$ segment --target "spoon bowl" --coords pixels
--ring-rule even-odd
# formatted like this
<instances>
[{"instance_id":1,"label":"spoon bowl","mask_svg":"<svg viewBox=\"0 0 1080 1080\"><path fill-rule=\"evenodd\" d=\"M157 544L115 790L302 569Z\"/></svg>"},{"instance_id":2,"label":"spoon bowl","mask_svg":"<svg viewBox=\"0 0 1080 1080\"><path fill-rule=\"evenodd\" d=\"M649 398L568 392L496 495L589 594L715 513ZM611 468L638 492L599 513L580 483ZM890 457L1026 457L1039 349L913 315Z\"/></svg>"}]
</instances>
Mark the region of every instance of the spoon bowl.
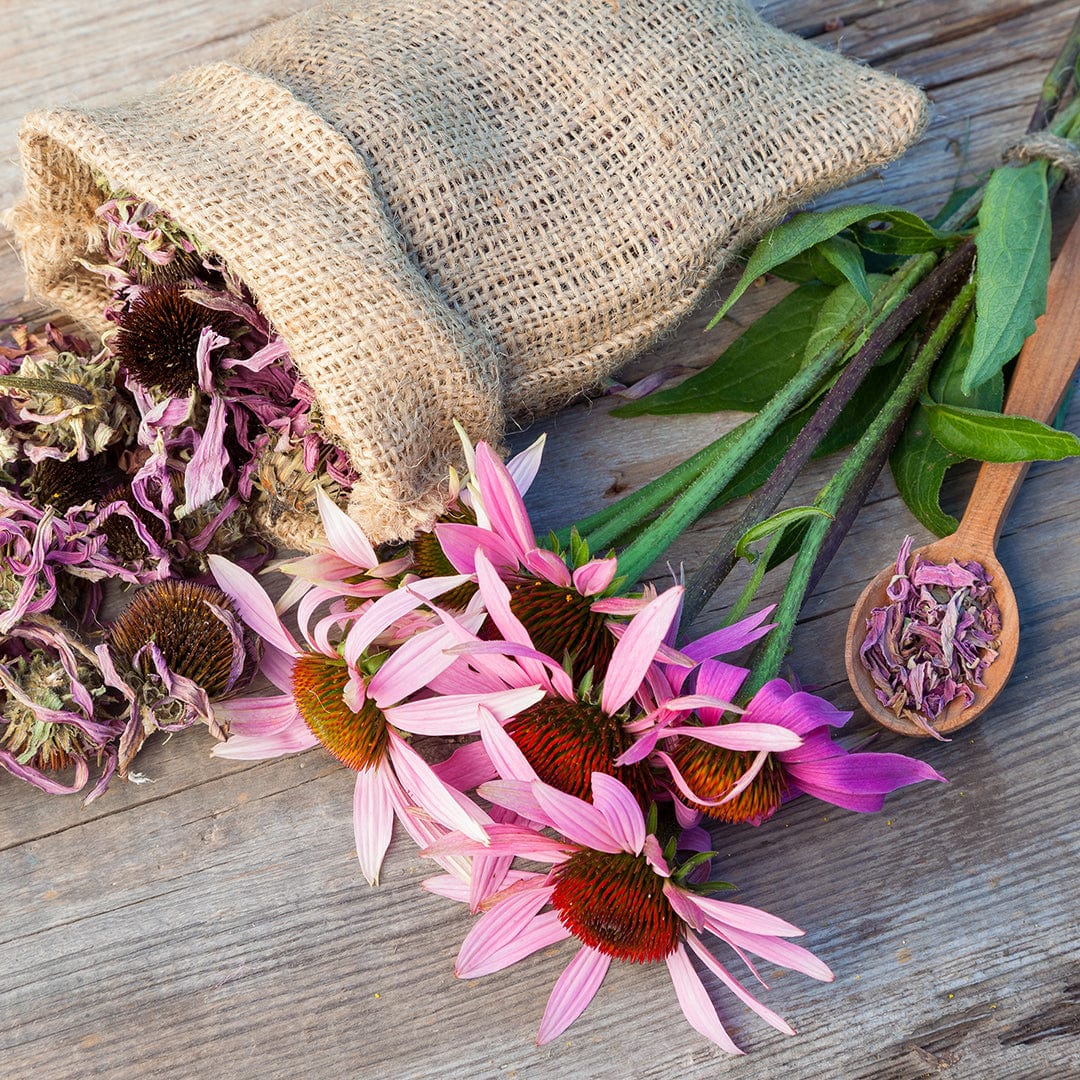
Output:
<instances>
[{"instance_id":1,"label":"spoon bowl","mask_svg":"<svg viewBox=\"0 0 1080 1080\"><path fill-rule=\"evenodd\" d=\"M980 562L990 577L1002 623L997 656L983 671L984 687L973 687L974 701L964 708L960 699L953 700L932 722L933 730L942 735L962 728L981 714L998 697L1013 669L1019 644L1019 621L1016 598L1005 571L995 556L995 544L1029 464L1025 462L983 463L957 532L916 550L928 561L943 566L951 560ZM1037 320L1035 332L1026 340L1016 364L1003 412L1050 422L1058 410L1080 355L1080 304L1076 300L1080 281L1080 221L1071 227L1048 281L1046 313ZM916 737L930 737L928 732L906 717L896 715L876 698L874 683L859 654L867 633L867 621L873 609L890 604L885 592L896 570L891 563L866 586L856 603L849 623L844 650L849 681L859 701L875 721L891 730Z\"/></svg>"},{"instance_id":2,"label":"spoon bowl","mask_svg":"<svg viewBox=\"0 0 1080 1080\"><path fill-rule=\"evenodd\" d=\"M955 699L935 718L932 727L943 736L968 725L989 706L1005 686L1014 666L1019 638L1019 620L1015 595L1004 569L992 551L963 541L963 537L957 533L911 551L932 563L945 566L952 558L960 562L977 561L987 570L1001 615L1002 625L997 658L986 667L983 675L984 687L973 686L974 701L965 707L960 697ZM885 591L895 572L895 563L881 571L864 589L854 607L849 624L845 654L849 681L860 703L876 722L897 733L917 737L930 737L929 733L906 717L897 715L876 697L874 680L858 655L872 610L890 604Z\"/></svg>"}]
</instances>

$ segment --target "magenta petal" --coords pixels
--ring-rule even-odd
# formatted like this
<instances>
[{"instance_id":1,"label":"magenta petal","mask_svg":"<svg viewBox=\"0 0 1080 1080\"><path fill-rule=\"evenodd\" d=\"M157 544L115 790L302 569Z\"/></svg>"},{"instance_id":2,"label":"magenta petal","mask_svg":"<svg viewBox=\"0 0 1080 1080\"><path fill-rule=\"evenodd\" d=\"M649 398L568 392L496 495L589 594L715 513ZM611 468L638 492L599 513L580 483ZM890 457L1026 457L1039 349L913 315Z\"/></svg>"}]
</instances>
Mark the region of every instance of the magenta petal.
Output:
<instances>
[{"instance_id":1,"label":"magenta petal","mask_svg":"<svg viewBox=\"0 0 1080 1080\"><path fill-rule=\"evenodd\" d=\"M572 584L571 573L561 558L553 552L542 548L535 547L526 553L522 561L525 568L537 577L550 583L563 588L569 588Z\"/></svg>"},{"instance_id":2,"label":"magenta petal","mask_svg":"<svg viewBox=\"0 0 1080 1080\"><path fill-rule=\"evenodd\" d=\"M554 824L556 829L573 842L596 850L614 854L624 850L601 810L589 803L537 780L530 785L539 807Z\"/></svg>"},{"instance_id":3,"label":"magenta petal","mask_svg":"<svg viewBox=\"0 0 1080 1080\"><path fill-rule=\"evenodd\" d=\"M478 919L463 941L455 965L455 974L460 978L472 978L498 970L516 961L522 956L509 957L508 948L525 933L531 920L540 912L550 897L552 887L538 887L517 892L500 901ZM493 958L502 955L502 963L493 962Z\"/></svg>"},{"instance_id":4,"label":"magenta petal","mask_svg":"<svg viewBox=\"0 0 1080 1080\"><path fill-rule=\"evenodd\" d=\"M587 946L583 946L562 972L551 993L537 1035L537 1044L542 1045L556 1038L578 1018L596 994L610 966L611 957Z\"/></svg>"},{"instance_id":5,"label":"magenta petal","mask_svg":"<svg viewBox=\"0 0 1080 1080\"><path fill-rule=\"evenodd\" d=\"M353 819L356 850L361 870L371 886L377 885L381 866L391 840L394 815L389 793L384 778L379 774L384 766L357 771L353 805Z\"/></svg>"},{"instance_id":6,"label":"magenta petal","mask_svg":"<svg viewBox=\"0 0 1080 1080\"><path fill-rule=\"evenodd\" d=\"M440 523L435 526L435 533L443 552L453 567L461 573L472 574L475 570L475 557L478 551L483 551L494 565L513 570L519 566L518 554L501 537L479 526L453 523Z\"/></svg>"},{"instance_id":7,"label":"magenta petal","mask_svg":"<svg viewBox=\"0 0 1080 1080\"><path fill-rule=\"evenodd\" d=\"M460 791L468 791L496 777L497 771L493 764L483 743L478 741L458 747L447 759L432 766L434 772L443 782Z\"/></svg>"},{"instance_id":8,"label":"magenta petal","mask_svg":"<svg viewBox=\"0 0 1080 1080\"><path fill-rule=\"evenodd\" d=\"M804 762L785 762L785 769L808 793L811 787L826 791L867 795L885 794L904 786L925 780L947 781L937 771L922 761L899 754L863 752Z\"/></svg>"},{"instance_id":9,"label":"magenta petal","mask_svg":"<svg viewBox=\"0 0 1080 1080\"><path fill-rule=\"evenodd\" d=\"M684 646L681 650L684 654L695 660L702 660L735 651L761 638L771 630L776 624L762 625L765 619L774 609L776 605L771 605L752 615L747 617L732 625L718 630Z\"/></svg>"},{"instance_id":10,"label":"magenta petal","mask_svg":"<svg viewBox=\"0 0 1080 1080\"><path fill-rule=\"evenodd\" d=\"M745 716L756 721L782 725L801 734L823 725L842 727L853 713L840 711L820 696L801 691L795 691L785 680L777 678L766 683L755 695L747 707Z\"/></svg>"},{"instance_id":11,"label":"magenta petal","mask_svg":"<svg viewBox=\"0 0 1080 1080\"><path fill-rule=\"evenodd\" d=\"M754 752L764 750L774 752L797 749L802 741L799 735L787 728L775 724L740 721L734 723L709 726L682 726L669 728L666 733L683 735L714 745L734 750Z\"/></svg>"},{"instance_id":12,"label":"magenta petal","mask_svg":"<svg viewBox=\"0 0 1080 1080\"><path fill-rule=\"evenodd\" d=\"M694 674L694 685L697 693L714 697L732 703L749 673L749 669L710 659L701 662ZM699 710L699 714L704 723L718 723L724 710L706 707Z\"/></svg>"},{"instance_id":13,"label":"magenta petal","mask_svg":"<svg viewBox=\"0 0 1080 1080\"><path fill-rule=\"evenodd\" d=\"M665 959L679 1003L687 1020L694 1029L732 1055L743 1053L726 1032L699 977L693 967L681 942L674 951Z\"/></svg>"},{"instance_id":14,"label":"magenta petal","mask_svg":"<svg viewBox=\"0 0 1080 1080\"><path fill-rule=\"evenodd\" d=\"M682 597L682 587L673 587L660 595L633 619L616 645L604 679L601 697L601 709L609 715L614 714L637 692L678 610Z\"/></svg>"}]
</instances>

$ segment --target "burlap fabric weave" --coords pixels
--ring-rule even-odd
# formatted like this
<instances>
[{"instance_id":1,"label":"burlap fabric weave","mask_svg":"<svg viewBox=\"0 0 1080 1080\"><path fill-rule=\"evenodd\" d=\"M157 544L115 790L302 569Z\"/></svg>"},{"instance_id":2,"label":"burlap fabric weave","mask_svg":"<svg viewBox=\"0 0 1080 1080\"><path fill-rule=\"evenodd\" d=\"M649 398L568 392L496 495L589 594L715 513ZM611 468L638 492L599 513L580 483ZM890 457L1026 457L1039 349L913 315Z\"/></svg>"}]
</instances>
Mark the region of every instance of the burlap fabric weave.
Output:
<instances>
[{"instance_id":1,"label":"burlap fabric weave","mask_svg":"<svg viewBox=\"0 0 1080 1080\"><path fill-rule=\"evenodd\" d=\"M21 136L27 195L12 215L31 288L100 329L104 287L76 261L98 242L93 171L165 209L228 262L287 341L332 436L347 449L361 475L349 509L377 540L410 534L440 511L448 466L459 458L453 418L474 437L497 441L509 419L559 406L590 387L675 324L737 249L800 204L900 154L925 124L925 99L915 88L766 26L741 0L571 0L555 3L515 0L333 2L270 26L233 62L200 67L170 80L149 96L109 108L39 112L27 117Z\"/></svg>"}]
</instances>

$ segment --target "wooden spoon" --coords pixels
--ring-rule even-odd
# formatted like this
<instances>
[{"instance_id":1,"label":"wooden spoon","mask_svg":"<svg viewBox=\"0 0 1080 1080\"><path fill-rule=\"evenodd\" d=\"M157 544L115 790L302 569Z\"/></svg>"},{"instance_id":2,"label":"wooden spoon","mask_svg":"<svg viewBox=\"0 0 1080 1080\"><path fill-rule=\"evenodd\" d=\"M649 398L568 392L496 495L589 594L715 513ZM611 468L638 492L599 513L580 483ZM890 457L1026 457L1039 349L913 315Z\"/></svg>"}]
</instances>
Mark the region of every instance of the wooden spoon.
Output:
<instances>
[{"instance_id":1,"label":"wooden spoon","mask_svg":"<svg viewBox=\"0 0 1080 1080\"><path fill-rule=\"evenodd\" d=\"M957 532L915 550L931 563L946 564L952 559L978 561L987 569L1002 616L999 656L984 670L985 688L974 688L975 700L965 709L957 698L940 713L933 725L938 734L946 734L968 725L988 707L1004 686L1012 670L1019 644L1019 623L1014 592L994 550L1011 505L1028 468L1027 463L983 463ZM1023 347L1015 368L1004 412L1050 422L1057 412L1080 355L1080 219L1072 227L1050 275L1046 313L1037 320L1036 328ZM905 717L899 717L879 702L874 692L874 683L859 656L871 610L889 603L884 592L896 570L891 563L868 584L855 605L847 631L845 649L848 678L861 704L878 723L901 734L928 737L928 733Z\"/></svg>"}]
</instances>

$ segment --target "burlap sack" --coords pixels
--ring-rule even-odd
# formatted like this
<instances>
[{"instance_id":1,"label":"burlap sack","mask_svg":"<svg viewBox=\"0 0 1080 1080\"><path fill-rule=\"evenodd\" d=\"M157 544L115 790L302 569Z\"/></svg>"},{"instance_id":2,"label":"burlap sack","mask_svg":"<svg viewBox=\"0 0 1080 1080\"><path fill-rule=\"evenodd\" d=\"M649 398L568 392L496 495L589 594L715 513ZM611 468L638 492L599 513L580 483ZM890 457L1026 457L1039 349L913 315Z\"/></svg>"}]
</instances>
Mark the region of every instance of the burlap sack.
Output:
<instances>
[{"instance_id":1,"label":"burlap sack","mask_svg":"<svg viewBox=\"0 0 1080 1080\"><path fill-rule=\"evenodd\" d=\"M40 112L27 117L21 136L27 195L12 216L32 289L100 328L103 286L76 263L95 242L93 171L165 209L227 261L286 339L299 368L315 390L328 430L348 451L361 475L349 509L377 540L410 534L439 511L448 466L459 457L451 420L458 417L474 439L497 440L508 417L538 412L570 401L673 326L737 249L795 207L900 153L925 124L925 98L907 85L768 27L741 0L451 0L333 2L273 25L233 62L202 67L173 78L147 97L110 108Z\"/></svg>"}]
</instances>

